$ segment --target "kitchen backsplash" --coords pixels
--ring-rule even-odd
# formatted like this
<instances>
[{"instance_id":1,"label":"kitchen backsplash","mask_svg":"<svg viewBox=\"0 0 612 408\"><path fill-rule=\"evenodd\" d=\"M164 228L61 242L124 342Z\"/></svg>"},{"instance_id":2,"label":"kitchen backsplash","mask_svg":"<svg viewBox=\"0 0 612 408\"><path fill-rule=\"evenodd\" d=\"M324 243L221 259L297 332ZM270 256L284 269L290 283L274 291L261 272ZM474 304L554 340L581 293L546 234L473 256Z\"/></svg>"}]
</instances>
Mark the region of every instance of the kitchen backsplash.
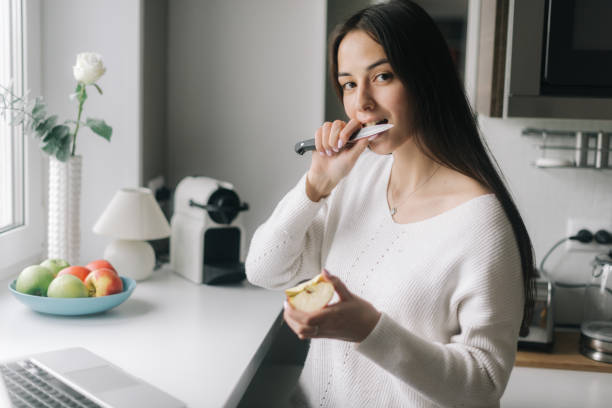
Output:
<instances>
[{"instance_id":1,"label":"kitchen backsplash","mask_svg":"<svg viewBox=\"0 0 612 408\"><path fill-rule=\"evenodd\" d=\"M480 115L479 120L482 133L501 168L525 222L532 240L538 265L552 245L567 235L566 227L568 218L601 219L603 225L612 225L612 169L602 170L566 168L540 169L531 164L542 152L533 146L538 140L532 137L521 136L521 131L528 127L559 130L612 131L612 121L532 119L495 119ZM591 274L590 262L598 252L566 251L563 244L546 261L546 268L555 280L583 285ZM583 289L556 289L554 305L555 309L555 321L559 324L577 324L581 321Z\"/></svg>"}]
</instances>

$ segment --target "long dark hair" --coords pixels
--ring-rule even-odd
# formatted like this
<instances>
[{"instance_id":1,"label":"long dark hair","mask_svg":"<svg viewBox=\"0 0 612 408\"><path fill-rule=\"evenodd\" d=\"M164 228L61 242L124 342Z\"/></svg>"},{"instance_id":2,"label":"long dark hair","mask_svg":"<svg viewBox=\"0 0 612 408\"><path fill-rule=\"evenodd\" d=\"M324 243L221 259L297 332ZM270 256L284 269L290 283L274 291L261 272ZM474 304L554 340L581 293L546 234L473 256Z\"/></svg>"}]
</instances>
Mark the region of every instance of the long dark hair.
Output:
<instances>
[{"instance_id":1,"label":"long dark hair","mask_svg":"<svg viewBox=\"0 0 612 408\"><path fill-rule=\"evenodd\" d=\"M337 79L338 67L338 48L345 35L354 30L363 30L381 45L393 70L408 91L414 110L414 137L416 145L431 159L478 181L494 192L511 224L520 253L524 288L524 312L520 332L521 336L528 335L533 309L535 267L532 244L521 216L502 178L503 174L485 142L481 139L476 118L472 111L446 42L433 20L421 7L410 1L393 0L387 3L370 6L358 12L337 28L331 36L329 44L330 78L342 103L342 90Z\"/></svg>"}]
</instances>

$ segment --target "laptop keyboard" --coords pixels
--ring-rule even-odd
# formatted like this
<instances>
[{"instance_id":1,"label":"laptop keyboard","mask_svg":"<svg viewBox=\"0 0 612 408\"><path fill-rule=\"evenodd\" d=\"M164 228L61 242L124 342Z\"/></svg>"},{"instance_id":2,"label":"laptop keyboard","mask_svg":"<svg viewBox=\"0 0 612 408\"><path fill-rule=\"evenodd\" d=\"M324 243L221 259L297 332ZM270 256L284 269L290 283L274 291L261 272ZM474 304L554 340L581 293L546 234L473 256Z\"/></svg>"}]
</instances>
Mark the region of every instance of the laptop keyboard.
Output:
<instances>
[{"instance_id":1,"label":"laptop keyboard","mask_svg":"<svg viewBox=\"0 0 612 408\"><path fill-rule=\"evenodd\" d=\"M0 364L0 369L13 406L19 408L62 408L66 407L73 408L103 408L90 399L58 379L45 370L35 365L27 360L5 364Z\"/></svg>"}]
</instances>

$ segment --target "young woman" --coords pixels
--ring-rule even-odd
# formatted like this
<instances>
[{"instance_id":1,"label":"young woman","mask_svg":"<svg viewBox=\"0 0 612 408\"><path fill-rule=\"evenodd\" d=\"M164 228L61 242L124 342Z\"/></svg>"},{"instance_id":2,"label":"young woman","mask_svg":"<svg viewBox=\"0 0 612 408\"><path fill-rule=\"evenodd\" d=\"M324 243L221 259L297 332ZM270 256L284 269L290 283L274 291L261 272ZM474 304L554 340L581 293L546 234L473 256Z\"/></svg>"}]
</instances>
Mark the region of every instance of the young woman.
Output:
<instances>
[{"instance_id":1,"label":"young woman","mask_svg":"<svg viewBox=\"0 0 612 408\"><path fill-rule=\"evenodd\" d=\"M435 23L420 7L409 1L393 1L366 8L347 20L334 34L330 42L331 77L350 121L325 122L315 133L317 152L313 154L310 169L278 205L269 219L255 232L247 259L246 273L250 282L268 288L288 288L321 272L334 286L338 300L318 312L304 313L285 303L284 319L301 339L311 339L309 352L292 402L298 406L347 407L377 407L498 406L513 366L518 335L526 333L531 313L534 264L530 239L520 215L482 141L447 46ZM381 122L393 124L393 128L371 139L348 143L349 136L361 127Z\"/></svg>"}]
</instances>

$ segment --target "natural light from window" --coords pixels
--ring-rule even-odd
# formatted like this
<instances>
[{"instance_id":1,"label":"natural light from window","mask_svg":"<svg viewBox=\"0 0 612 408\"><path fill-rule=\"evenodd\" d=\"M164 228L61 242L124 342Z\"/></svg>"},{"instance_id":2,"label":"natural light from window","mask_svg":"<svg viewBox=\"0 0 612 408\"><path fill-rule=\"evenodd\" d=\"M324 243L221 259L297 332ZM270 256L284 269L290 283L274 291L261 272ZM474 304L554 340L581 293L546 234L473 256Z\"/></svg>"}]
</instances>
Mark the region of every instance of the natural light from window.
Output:
<instances>
[{"instance_id":1,"label":"natural light from window","mask_svg":"<svg viewBox=\"0 0 612 408\"><path fill-rule=\"evenodd\" d=\"M23 148L23 128L10 126L10 116L8 112L0 121L0 233L22 225L24 221ZM0 86L9 88L14 95L23 96L23 39L22 16L22 0L0 0ZM5 89L0 89L0 104L5 108L8 104Z\"/></svg>"}]
</instances>

